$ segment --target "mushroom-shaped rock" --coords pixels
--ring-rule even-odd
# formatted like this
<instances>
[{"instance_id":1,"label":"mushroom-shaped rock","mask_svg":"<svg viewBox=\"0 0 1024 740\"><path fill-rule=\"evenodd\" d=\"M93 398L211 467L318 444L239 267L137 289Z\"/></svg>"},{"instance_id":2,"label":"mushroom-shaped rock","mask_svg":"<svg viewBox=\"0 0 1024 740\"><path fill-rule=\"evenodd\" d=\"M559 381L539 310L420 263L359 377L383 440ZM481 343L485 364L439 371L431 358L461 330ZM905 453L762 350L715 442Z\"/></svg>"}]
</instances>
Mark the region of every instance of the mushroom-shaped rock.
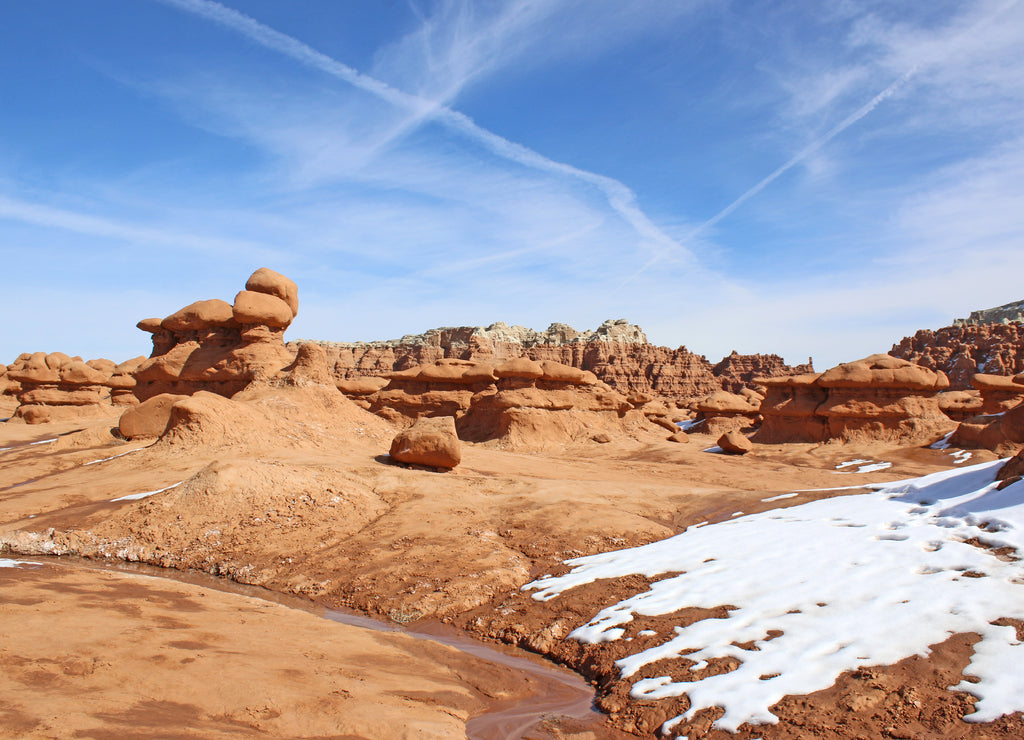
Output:
<instances>
[{"instance_id":1,"label":"mushroom-shaped rock","mask_svg":"<svg viewBox=\"0 0 1024 740\"><path fill-rule=\"evenodd\" d=\"M341 392L347 396L363 396L375 393L388 384L389 380L386 378L372 376L367 377L338 380L335 381L336 386Z\"/></svg>"},{"instance_id":2,"label":"mushroom-shaped rock","mask_svg":"<svg viewBox=\"0 0 1024 740\"><path fill-rule=\"evenodd\" d=\"M984 401L981 395L976 391L949 391L938 394L939 408L945 415L956 421L962 421L968 418L981 414Z\"/></svg>"},{"instance_id":3,"label":"mushroom-shaped rock","mask_svg":"<svg viewBox=\"0 0 1024 740\"><path fill-rule=\"evenodd\" d=\"M177 402L187 398L189 396L165 393L154 396L124 412L118 421L118 429L121 435L129 440L138 438L159 437L167 428L171 414L171 407Z\"/></svg>"},{"instance_id":4,"label":"mushroom-shaped rock","mask_svg":"<svg viewBox=\"0 0 1024 740\"><path fill-rule=\"evenodd\" d=\"M178 334L202 330L211 327L225 327L238 326L234 320L232 306L225 301L218 299L195 301L165 318L160 324L160 328ZM137 325L142 328L143 321Z\"/></svg>"},{"instance_id":5,"label":"mushroom-shaped rock","mask_svg":"<svg viewBox=\"0 0 1024 740\"><path fill-rule=\"evenodd\" d=\"M1021 403L1024 399L1024 385L1016 383L1011 377L988 374L978 373L972 376L971 383L973 387L980 391L982 402L979 414L993 414L1000 413Z\"/></svg>"},{"instance_id":6,"label":"mushroom-shaped rock","mask_svg":"<svg viewBox=\"0 0 1024 740\"><path fill-rule=\"evenodd\" d=\"M453 468L461 462L461 444L457 436L454 417L449 416L443 417L426 417L418 419L412 426L401 432L394 438L390 450L390 457L401 462L441 468Z\"/></svg>"},{"instance_id":7,"label":"mushroom-shaped rock","mask_svg":"<svg viewBox=\"0 0 1024 740\"><path fill-rule=\"evenodd\" d=\"M716 391L699 403L698 410L707 414L721 415L726 414L749 414L756 413L758 409L750 403L746 397L725 391Z\"/></svg>"},{"instance_id":8,"label":"mushroom-shaped rock","mask_svg":"<svg viewBox=\"0 0 1024 740\"><path fill-rule=\"evenodd\" d=\"M740 455L745 454L751 450L753 446L750 440L738 430L732 430L722 435L718 440L717 444L721 449L727 453Z\"/></svg>"},{"instance_id":9,"label":"mushroom-shaped rock","mask_svg":"<svg viewBox=\"0 0 1024 740\"><path fill-rule=\"evenodd\" d=\"M296 283L279 273L264 267L256 270L248 279L245 286L246 290L275 296L285 302L290 309L293 317L297 314L299 305L298 296L298 289Z\"/></svg>"},{"instance_id":10,"label":"mushroom-shaped rock","mask_svg":"<svg viewBox=\"0 0 1024 740\"><path fill-rule=\"evenodd\" d=\"M524 357L520 357L508 360L496 366L494 370L495 374L498 378L517 378L534 379L543 377L544 373L543 366L539 363Z\"/></svg>"},{"instance_id":11,"label":"mushroom-shaped rock","mask_svg":"<svg viewBox=\"0 0 1024 740\"><path fill-rule=\"evenodd\" d=\"M164 319L156 318L146 318L139 321L136 325L140 330L150 333L156 333L162 331L163 329L162 323Z\"/></svg>"},{"instance_id":12,"label":"mushroom-shaped rock","mask_svg":"<svg viewBox=\"0 0 1024 740\"><path fill-rule=\"evenodd\" d=\"M937 372L902 359L885 354L875 354L857 361L841 364L824 372L818 380L818 384L826 388L850 388L863 387L886 388L900 388L939 391L949 387L949 380L943 372Z\"/></svg>"},{"instance_id":13,"label":"mushroom-shaped rock","mask_svg":"<svg viewBox=\"0 0 1024 740\"><path fill-rule=\"evenodd\" d=\"M292 311L285 301L273 295L246 290L238 293L235 298L233 309L233 317L238 324L245 325L259 324L275 328L287 328L293 317Z\"/></svg>"},{"instance_id":14,"label":"mushroom-shaped rock","mask_svg":"<svg viewBox=\"0 0 1024 740\"><path fill-rule=\"evenodd\" d=\"M596 383L596 378L593 374L568 365L548 360L543 360L540 363L543 374L541 379L557 382L576 384L579 385Z\"/></svg>"}]
</instances>

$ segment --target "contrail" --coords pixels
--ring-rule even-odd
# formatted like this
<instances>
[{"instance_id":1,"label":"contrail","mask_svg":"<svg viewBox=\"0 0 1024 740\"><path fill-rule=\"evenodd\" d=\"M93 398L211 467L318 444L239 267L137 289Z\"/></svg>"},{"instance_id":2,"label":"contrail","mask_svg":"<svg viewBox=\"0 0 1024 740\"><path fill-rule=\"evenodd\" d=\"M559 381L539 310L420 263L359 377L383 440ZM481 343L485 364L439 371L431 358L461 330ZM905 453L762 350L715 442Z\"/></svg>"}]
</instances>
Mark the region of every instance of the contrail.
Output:
<instances>
[{"instance_id":1,"label":"contrail","mask_svg":"<svg viewBox=\"0 0 1024 740\"><path fill-rule=\"evenodd\" d=\"M426 119L436 120L478 142L495 154L515 163L541 171L571 178L598 188L604 195L610 206L653 248L658 259L669 253L680 253L689 261L695 261L691 251L660 229L637 205L635 194L620 181L553 160L481 127L469 117L448 107L442 103L399 90L378 79L365 75L296 39L272 28L246 15L212 0L158 0L164 3L215 22L246 37L257 44L285 55L301 63L335 77L385 101L410 112L410 117L392 132L393 139L417 127Z\"/></svg>"},{"instance_id":2,"label":"contrail","mask_svg":"<svg viewBox=\"0 0 1024 740\"><path fill-rule=\"evenodd\" d=\"M728 216L748 200L756 195L786 172L818 150L838 135L869 114L879 105L891 96L912 77L917 73L919 67L915 65L869 101L848 116L822 136L807 145L782 165L738 197L713 216L700 224L683 239L684 243L689 242ZM620 289L633 281L664 258L664 253L657 253L619 285Z\"/></svg>"}]
</instances>

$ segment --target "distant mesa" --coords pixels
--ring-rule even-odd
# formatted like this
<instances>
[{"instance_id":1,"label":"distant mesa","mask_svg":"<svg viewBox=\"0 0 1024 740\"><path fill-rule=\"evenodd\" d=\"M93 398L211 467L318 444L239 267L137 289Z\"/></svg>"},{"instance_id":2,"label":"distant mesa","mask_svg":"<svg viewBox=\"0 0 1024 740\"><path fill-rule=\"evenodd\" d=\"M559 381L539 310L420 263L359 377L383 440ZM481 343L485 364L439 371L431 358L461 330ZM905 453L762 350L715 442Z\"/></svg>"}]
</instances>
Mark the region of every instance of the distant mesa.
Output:
<instances>
[{"instance_id":1,"label":"distant mesa","mask_svg":"<svg viewBox=\"0 0 1024 740\"><path fill-rule=\"evenodd\" d=\"M1024 299L993 308L975 311L971 312L968 318L954 320L953 325L957 327L974 326L990 324L1005 324L1013 322L1024 322Z\"/></svg>"},{"instance_id":2,"label":"distant mesa","mask_svg":"<svg viewBox=\"0 0 1024 740\"><path fill-rule=\"evenodd\" d=\"M740 355L736 351L716 365L682 347L674 349L652 345L641 328L622 319L604 321L596 330L579 331L565 324L553 323L544 332L498 322L485 327L444 327L392 340L368 342L315 342L325 349L333 374L339 382L389 376L395 372L445 359L454 359L493 363L521 357L536 361L549 361L594 374L596 378L622 394L646 393L654 397L697 401L720 389L738 393L744 388L756 389L755 378L811 371L811 365L790 367L778 355ZM293 348L312 340L298 340L288 346Z\"/></svg>"}]
</instances>

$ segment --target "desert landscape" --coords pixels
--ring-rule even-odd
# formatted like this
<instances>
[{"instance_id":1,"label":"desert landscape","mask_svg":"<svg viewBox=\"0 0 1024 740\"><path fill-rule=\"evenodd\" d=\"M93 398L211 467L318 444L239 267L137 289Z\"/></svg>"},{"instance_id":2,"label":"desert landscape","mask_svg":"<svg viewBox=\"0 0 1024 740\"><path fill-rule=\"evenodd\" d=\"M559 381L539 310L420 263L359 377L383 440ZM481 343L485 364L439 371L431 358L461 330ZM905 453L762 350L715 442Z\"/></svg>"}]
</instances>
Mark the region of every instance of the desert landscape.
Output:
<instances>
[{"instance_id":1,"label":"desert landscape","mask_svg":"<svg viewBox=\"0 0 1024 740\"><path fill-rule=\"evenodd\" d=\"M508 325L440 329L391 341L349 343L283 339L299 308L299 286L280 273L260 267L232 300L198 300L166 317L138 321L154 342L150 357L87 360L58 353L25 353L0 370L0 589L3 737L586 738L1018 738L1024 736L1024 679L1019 669L1024 633L1024 343L1019 314L979 314L946 329L920 332L884 352L819 371L810 364L790 367L777 356L731 354L716 365L684 348L653 347L640 328L618 319L584 332L559 323L542 332Z\"/></svg>"}]
</instances>

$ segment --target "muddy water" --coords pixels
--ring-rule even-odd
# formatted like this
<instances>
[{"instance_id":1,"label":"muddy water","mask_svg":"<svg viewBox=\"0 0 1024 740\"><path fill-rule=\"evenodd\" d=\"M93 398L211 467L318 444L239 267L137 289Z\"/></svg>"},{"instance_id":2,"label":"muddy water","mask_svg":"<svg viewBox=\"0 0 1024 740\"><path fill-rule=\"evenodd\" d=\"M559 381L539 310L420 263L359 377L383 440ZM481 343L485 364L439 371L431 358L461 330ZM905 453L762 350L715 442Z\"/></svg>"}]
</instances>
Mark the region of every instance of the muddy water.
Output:
<instances>
[{"instance_id":1,"label":"muddy water","mask_svg":"<svg viewBox=\"0 0 1024 740\"><path fill-rule=\"evenodd\" d=\"M594 692L580 676L531 654L505 646L490 646L475 640L466 633L441 623L427 623L408 629L345 610L330 609L298 597L279 593L260 587L244 585L199 572L170 570L148 565L118 561L96 561L77 558L32 556L29 560L73 568L130 573L171 580L213 590L252 597L311 613L336 622L377 631L402 633L407 636L443 644L483 660L510 668L530 676L542 687L537 695L518 701L493 702L489 710L469 720L465 731L469 740L509 740L519 738L546 717L563 716L598 725L604 717L594 709Z\"/></svg>"}]
</instances>

